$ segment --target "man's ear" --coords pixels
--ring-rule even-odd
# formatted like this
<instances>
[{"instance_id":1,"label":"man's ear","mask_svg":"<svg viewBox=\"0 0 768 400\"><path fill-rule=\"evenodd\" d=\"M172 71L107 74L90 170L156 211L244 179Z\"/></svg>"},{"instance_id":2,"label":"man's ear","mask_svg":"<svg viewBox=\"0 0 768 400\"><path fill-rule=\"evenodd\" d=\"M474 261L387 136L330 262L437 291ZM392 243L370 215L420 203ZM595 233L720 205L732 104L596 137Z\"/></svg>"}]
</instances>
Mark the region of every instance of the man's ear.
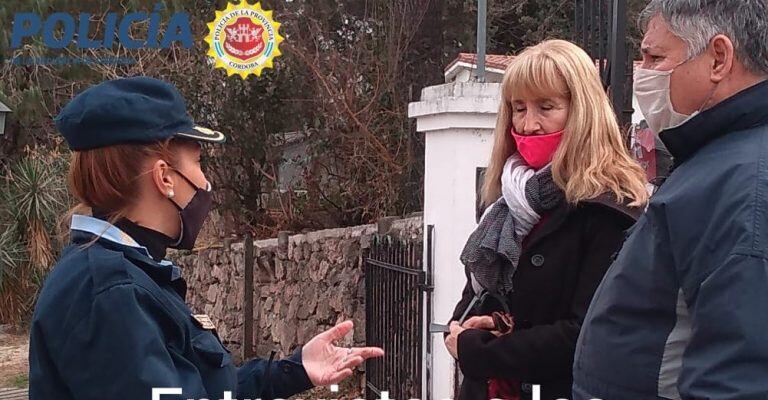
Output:
<instances>
[{"instance_id":1,"label":"man's ear","mask_svg":"<svg viewBox=\"0 0 768 400\"><path fill-rule=\"evenodd\" d=\"M174 194L174 181L170 174L171 168L164 160L157 160L152 165L151 174L154 185L162 196L167 197L172 197Z\"/></svg>"},{"instance_id":2,"label":"man's ear","mask_svg":"<svg viewBox=\"0 0 768 400\"><path fill-rule=\"evenodd\" d=\"M710 41L709 52L713 58L712 63L710 78L713 83L719 83L731 73L735 59L735 53L733 43L730 38L722 34L717 35Z\"/></svg>"}]
</instances>

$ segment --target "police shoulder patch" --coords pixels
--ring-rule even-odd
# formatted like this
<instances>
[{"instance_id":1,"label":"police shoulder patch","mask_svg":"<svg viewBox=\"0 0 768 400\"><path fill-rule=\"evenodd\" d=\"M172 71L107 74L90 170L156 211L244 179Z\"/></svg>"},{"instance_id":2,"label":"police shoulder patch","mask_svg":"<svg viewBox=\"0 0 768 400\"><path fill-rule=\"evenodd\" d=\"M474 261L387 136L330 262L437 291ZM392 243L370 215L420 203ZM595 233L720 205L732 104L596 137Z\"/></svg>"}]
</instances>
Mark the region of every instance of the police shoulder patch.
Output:
<instances>
[{"instance_id":1,"label":"police shoulder patch","mask_svg":"<svg viewBox=\"0 0 768 400\"><path fill-rule=\"evenodd\" d=\"M195 321L202 329L209 330L214 330L215 326L210 318L207 314L192 314L192 316Z\"/></svg>"}]
</instances>

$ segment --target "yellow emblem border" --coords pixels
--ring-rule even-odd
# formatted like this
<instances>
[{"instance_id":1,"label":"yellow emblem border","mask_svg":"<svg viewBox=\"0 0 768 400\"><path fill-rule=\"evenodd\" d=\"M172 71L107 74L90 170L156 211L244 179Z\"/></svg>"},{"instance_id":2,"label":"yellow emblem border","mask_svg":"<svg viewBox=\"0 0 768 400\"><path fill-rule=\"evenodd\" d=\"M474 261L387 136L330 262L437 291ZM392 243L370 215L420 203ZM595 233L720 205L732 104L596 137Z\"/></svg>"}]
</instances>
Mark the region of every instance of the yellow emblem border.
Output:
<instances>
[{"instance_id":1,"label":"yellow emblem border","mask_svg":"<svg viewBox=\"0 0 768 400\"><path fill-rule=\"evenodd\" d=\"M214 20L207 24L208 30L208 34L205 39L209 47L207 54L215 63L213 68L222 68L227 72L227 76L239 75L244 80L253 74L259 77L265 68L274 68L273 60L282 55L279 46L285 39L279 34L280 24L273 19L273 11L264 10L259 1L254 5L250 5L244 0L237 4L228 2L227 8L221 11L217 10L215 16ZM222 19L234 13L241 13L241 10L249 10L261 15L264 18L259 18L261 22L265 22L271 27L271 31L267 26L267 32L270 37L266 45L269 46L272 42L274 47L269 55L265 57L263 56L255 61L246 63L235 61L228 58L224 59L222 55L224 53L222 49L217 50L215 33L218 25L226 26L228 19L222 22Z\"/></svg>"}]
</instances>

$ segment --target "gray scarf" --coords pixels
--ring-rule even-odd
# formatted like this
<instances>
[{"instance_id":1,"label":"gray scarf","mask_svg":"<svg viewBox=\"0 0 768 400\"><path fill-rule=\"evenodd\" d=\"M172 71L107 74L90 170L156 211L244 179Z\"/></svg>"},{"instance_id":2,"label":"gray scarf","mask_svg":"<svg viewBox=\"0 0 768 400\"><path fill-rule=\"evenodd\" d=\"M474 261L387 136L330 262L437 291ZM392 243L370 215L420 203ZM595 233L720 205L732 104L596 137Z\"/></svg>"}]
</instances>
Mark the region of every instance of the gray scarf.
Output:
<instances>
[{"instance_id":1,"label":"gray scarf","mask_svg":"<svg viewBox=\"0 0 768 400\"><path fill-rule=\"evenodd\" d=\"M483 289L496 296L504 296L512 290L512 278L517 268L522 251L522 242L539 221L542 213L555 208L563 202L564 195L561 189L554 183L550 165L536 171L527 166L516 153L506 161L502 175L502 197L486 210L477 229L471 234L461 254L460 260L471 272L473 288L478 296Z\"/></svg>"}]
</instances>

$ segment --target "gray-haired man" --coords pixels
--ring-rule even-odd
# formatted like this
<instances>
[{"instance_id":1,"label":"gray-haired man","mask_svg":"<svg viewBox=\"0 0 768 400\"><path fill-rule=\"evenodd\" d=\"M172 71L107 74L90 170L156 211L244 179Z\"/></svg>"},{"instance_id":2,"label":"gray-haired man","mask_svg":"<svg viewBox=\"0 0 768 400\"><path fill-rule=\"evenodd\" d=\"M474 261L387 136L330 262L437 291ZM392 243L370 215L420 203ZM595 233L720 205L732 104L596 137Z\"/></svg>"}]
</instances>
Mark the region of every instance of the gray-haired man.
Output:
<instances>
[{"instance_id":1,"label":"gray-haired man","mask_svg":"<svg viewBox=\"0 0 768 400\"><path fill-rule=\"evenodd\" d=\"M574 398L579 399L764 399L768 398L768 81L768 0L651 0L641 19L645 35L642 46L643 64L635 76L635 93L649 126L659 134L674 158L674 171L653 198L645 215L638 221L594 296L577 344L574 366Z\"/></svg>"}]
</instances>

